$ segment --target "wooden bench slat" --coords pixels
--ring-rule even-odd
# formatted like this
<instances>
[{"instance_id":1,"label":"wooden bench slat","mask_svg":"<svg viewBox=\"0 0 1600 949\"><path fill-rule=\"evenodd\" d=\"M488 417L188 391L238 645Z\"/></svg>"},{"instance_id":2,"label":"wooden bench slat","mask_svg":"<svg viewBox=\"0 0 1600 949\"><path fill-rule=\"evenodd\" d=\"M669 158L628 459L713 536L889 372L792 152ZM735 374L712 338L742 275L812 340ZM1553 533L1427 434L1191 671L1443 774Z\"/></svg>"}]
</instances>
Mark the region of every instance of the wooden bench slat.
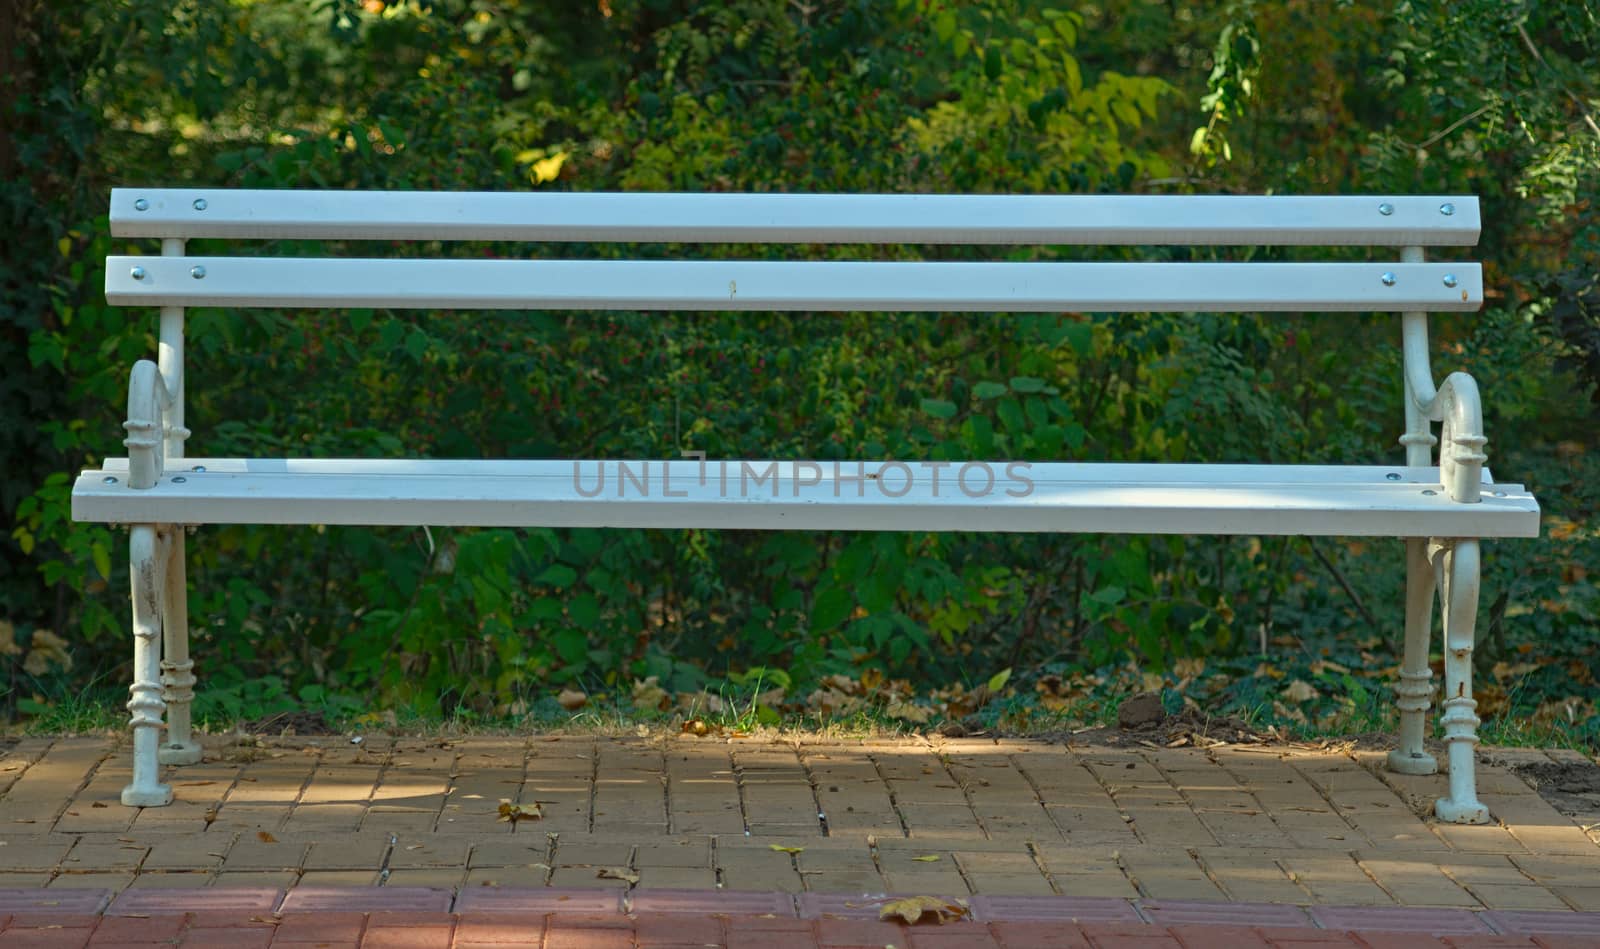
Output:
<instances>
[{"instance_id":1,"label":"wooden bench slat","mask_svg":"<svg viewBox=\"0 0 1600 949\"><path fill-rule=\"evenodd\" d=\"M106 293L110 305L447 308L484 309L953 312L1426 311L1475 311L1482 305L1481 267L1476 263L1028 263L918 262L489 260L189 257L112 257L107 260Z\"/></svg>"},{"instance_id":2,"label":"wooden bench slat","mask_svg":"<svg viewBox=\"0 0 1600 949\"><path fill-rule=\"evenodd\" d=\"M533 477L460 473L457 462L412 461L410 474L359 473L366 462L345 459L338 472L186 471L180 484L167 475L151 490L104 483L110 469L82 473L73 491L74 519L106 522L691 528L737 527L745 529L974 531L1249 535L1531 537L1538 532L1538 505L1520 485L1485 485L1482 503L1456 504L1435 486L1386 478L1394 469L1372 468L1367 483L1346 481L1350 468L1256 466L1253 480L1206 480L1213 471L1180 473L1181 465L1146 465L1142 481L1109 476L1095 464L1034 464L1019 479L1001 463L992 464L993 488L982 470L970 471L963 490L956 465L943 470L937 490L926 468L881 469L875 479L837 480L829 462L812 470L793 462L727 461L701 484L696 461L663 463L609 462L582 461ZM621 478L620 464L630 464L634 479Z\"/></svg>"},{"instance_id":3,"label":"wooden bench slat","mask_svg":"<svg viewBox=\"0 0 1600 949\"><path fill-rule=\"evenodd\" d=\"M324 239L971 244L1472 246L1481 228L1478 199L1470 196L1209 196L981 195L389 192L119 188L112 191L110 222L114 237L320 238Z\"/></svg>"}]
</instances>

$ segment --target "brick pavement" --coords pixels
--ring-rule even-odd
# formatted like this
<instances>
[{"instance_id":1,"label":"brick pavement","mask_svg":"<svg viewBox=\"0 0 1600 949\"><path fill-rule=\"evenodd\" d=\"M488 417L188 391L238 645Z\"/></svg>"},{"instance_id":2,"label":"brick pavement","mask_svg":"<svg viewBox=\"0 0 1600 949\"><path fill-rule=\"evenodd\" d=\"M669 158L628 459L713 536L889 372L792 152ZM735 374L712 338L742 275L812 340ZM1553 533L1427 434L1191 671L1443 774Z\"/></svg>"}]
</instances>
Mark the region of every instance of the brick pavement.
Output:
<instances>
[{"instance_id":1,"label":"brick pavement","mask_svg":"<svg viewBox=\"0 0 1600 949\"><path fill-rule=\"evenodd\" d=\"M206 763L169 772L177 801L169 808L131 810L117 802L130 767L125 742L114 738L25 739L0 753L0 889L136 893L169 889L289 893L291 903L339 888L471 894L539 888L598 895L693 888L770 899L773 894L928 893L956 897L1066 897L1164 904L1246 903L1297 906L1423 907L1459 911L1600 911L1600 815L1562 816L1503 765L1480 766L1482 796L1499 822L1483 827L1440 825L1426 814L1445 777L1411 778L1381 771L1381 753L1281 746L1196 749L1073 747L1026 740L761 741L687 737L619 738L552 736L434 740L365 736L359 745L346 738L208 739ZM540 820L500 821L500 800L544 809ZM1551 758L1540 751L1489 753L1489 762Z\"/></svg>"}]
</instances>

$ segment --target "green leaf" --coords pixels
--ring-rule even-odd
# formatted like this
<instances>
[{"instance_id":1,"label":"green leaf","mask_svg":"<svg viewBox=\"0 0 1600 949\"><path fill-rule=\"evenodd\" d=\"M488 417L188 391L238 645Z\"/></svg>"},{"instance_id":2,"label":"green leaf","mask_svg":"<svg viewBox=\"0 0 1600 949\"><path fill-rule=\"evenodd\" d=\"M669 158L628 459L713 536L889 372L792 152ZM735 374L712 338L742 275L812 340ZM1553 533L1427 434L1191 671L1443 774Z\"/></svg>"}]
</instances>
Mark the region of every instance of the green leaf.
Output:
<instances>
[{"instance_id":1,"label":"green leaf","mask_svg":"<svg viewBox=\"0 0 1600 949\"><path fill-rule=\"evenodd\" d=\"M979 399L992 399L1005 394L1008 390L1006 384L988 381L982 381L974 385L972 390L974 395Z\"/></svg>"},{"instance_id":2,"label":"green leaf","mask_svg":"<svg viewBox=\"0 0 1600 949\"><path fill-rule=\"evenodd\" d=\"M103 578L109 580L111 576L111 567L109 551L105 545L97 541L91 547L91 555L95 566Z\"/></svg>"},{"instance_id":3,"label":"green leaf","mask_svg":"<svg viewBox=\"0 0 1600 949\"><path fill-rule=\"evenodd\" d=\"M854 599L850 589L837 586L831 586L822 590L816 595L811 612L811 629L816 632L830 631L840 625L853 609Z\"/></svg>"},{"instance_id":4,"label":"green leaf","mask_svg":"<svg viewBox=\"0 0 1600 949\"><path fill-rule=\"evenodd\" d=\"M1014 391L1020 393L1032 393L1042 391L1045 387L1045 382L1041 379L1023 376L1025 377L1013 377L1010 381L1010 388Z\"/></svg>"},{"instance_id":5,"label":"green leaf","mask_svg":"<svg viewBox=\"0 0 1600 949\"><path fill-rule=\"evenodd\" d=\"M921 402L921 408L928 414L938 418L945 419L951 418L956 414L957 406L952 402L943 400L924 398Z\"/></svg>"},{"instance_id":6,"label":"green leaf","mask_svg":"<svg viewBox=\"0 0 1600 949\"><path fill-rule=\"evenodd\" d=\"M988 689L992 692L999 692L1006 684L1009 680L1012 674L1012 669L1008 667L990 678L986 684Z\"/></svg>"},{"instance_id":7,"label":"green leaf","mask_svg":"<svg viewBox=\"0 0 1600 949\"><path fill-rule=\"evenodd\" d=\"M577 575L573 568L563 564L551 564L536 577L536 582L559 588L569 587L575 582Z\"/></svg>"}]
</instances>

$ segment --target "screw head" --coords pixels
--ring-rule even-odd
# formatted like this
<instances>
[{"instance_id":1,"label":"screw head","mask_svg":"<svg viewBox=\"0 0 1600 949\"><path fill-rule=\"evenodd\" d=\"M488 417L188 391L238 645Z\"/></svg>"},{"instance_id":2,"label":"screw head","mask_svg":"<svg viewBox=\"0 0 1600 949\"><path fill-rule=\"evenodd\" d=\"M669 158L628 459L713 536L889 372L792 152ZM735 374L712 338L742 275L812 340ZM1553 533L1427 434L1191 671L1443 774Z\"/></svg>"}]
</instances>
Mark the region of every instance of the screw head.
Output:
<instances>
[{"instance_id":1,"label":"screw head","mask_svg":"<svg viewBox=\"0 0 1600 949\"><path fill-rule=\"evenodd\" d=\"M197 465L192 468L193 471L198 472L204 472L207 470L205 466L201 465Z\"/></svg>"},{"instance_id":2,"label":"screw head","mask_svg":"<svg viewBox=\"0 0 1600 949\"><path fill-rule=\"evenodd\" d=\"M1457 277L1453 274L1445 274L1442 279L1443 285L1448 288L1453 288L1457 286Z\"/></svg>"},{"instance_id":3,"label":"screw head","mask_svg":"<svg viewBox=\"0 0 1600 949\"><path fill-rule=\"evenodd\" d=\"M149 206L148 200L144 198L135 199L134 206L135 210L142 212L148 210Z\"/></svg>"},{"instance_id":4,"label":"screw head","mask_svg":"<svg viewBox=\"0 0 1600 949\"><path fill-rule=\"evenodd\" d=\"M1504 498L1508 496L1507 492L1501 491L1494 491L1492 496L1499 498Z\"/></svg>"},{"instance_id":5,"label":"screw head","mask_svg":"<svg viewBox=\"0 0 1600 949\"><path fill-rule=\"evenodd\" d=\"M172 478L173 483L186 483L186 477L182 476L176 476Z\"/></svg>"},{"instance_id":6,"label":"screw head","mask_svg":"<svg viewBox=\"0 0 1600 949\"><path fill-rule=\"evenodd\" d=\"M191 276L195 279L203 279L206 275L206 271L204 267L198 265L191 268Z\"/></svg>"},{"instance_id":7,"label":"screw head","mask_svg":"<svg viewBox=\"0 0 1600 949\"><path fill-rule=\"evenodd\" d=\"M206 210L208 206L207 201L203 198L198 198L194 200L192 207L197 211L202 211Z\"/></svg>"},{"instance_id":8,"label":"screw head","mask_svg":"<svg viewBox=\"0 0 1600 949\"><path fill-rule=\"evenodd\" d=\"M1388 216L1393 214L1394 207L1391 203L1385 202L1378 205L1378 210L1381 215Z\"/></svg>"},{"instance_id":9,"label":"screw head","mask_svg":"<svg viewBox=\"0 0 1600 949\"><path fill-rule=\"evenodd\" d=\"M1434 490L1430 489L1424 489L1422 492L1423 495L1428 496L1436 496L1438 492Z\"/></svg>"},{"instance_id":10,"label":"screw head","mask_svg":"<svg viewBox=\"0 0 1600 949\"><path fill-rule=\"evenodd\" d=\"M1447 203L1440 205L1439 212L1445 216L1450 216L1454 214L1456 209L1453 203Z\"/></svg>"},{"instance_id":11,"label":"screw head","mask_svg":"<svg viewBox=\"0 0 1600 949\"><path fill-rule=\"evenodd\" d=\"M1384 272L1381 276L1381 282L1386 286L1394 286L1396 282L1396 275L1392 272Z\"/></svg>"},{"instance_id":12,"label":"screw head","mask_svg":"<svg viewBox=\"0 0 1600 949\"><path fill-rule=\"evenodd\" d=\"M114 484L118 483L118 478L111 476L107 476L102 479L104 484Z\"/></svg>"},{"instance_id":13,"label":"screw head","mask_svg":"<svg viewBox=\"0 0 1600 949\"><path fill-rule=\"evenodd\" d=\"M130 271L130 276L135 280L143 280L147 274L146 270L141 266L133 266Z\"/></svg>"},{"instance_id":14,"label":"screw head","mask_svg":"<svg viewBox=\"0 0 1600 949\"><path fill-rule=\"evenodd\" d=\"M1386 474L1386 479L1390 481L1397 481L1401 480L1402 476L1398 473L1391 472Z\"/></svg>"}]
</instances>

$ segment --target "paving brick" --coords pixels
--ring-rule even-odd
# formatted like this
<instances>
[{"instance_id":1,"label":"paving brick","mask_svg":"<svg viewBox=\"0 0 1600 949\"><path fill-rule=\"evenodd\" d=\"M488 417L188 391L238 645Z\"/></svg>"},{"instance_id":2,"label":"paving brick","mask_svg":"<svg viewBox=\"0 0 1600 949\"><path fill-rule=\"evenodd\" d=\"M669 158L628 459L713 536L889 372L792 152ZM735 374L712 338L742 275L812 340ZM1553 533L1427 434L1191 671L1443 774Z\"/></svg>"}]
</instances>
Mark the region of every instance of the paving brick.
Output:
<instances>
[{"instance_id":1,"label":"paving brick","mask_svg":"<svg viewBox=\"0 0 1600 949\"><path fill-rule=\"evenodd\" d=\"M487 914L467 913L459 916L455 932L455 945L459 947L478 946L542 946L547 915L542 913L506 913Z\"/></svg>"},{"instance_id":2,"label":"paving brick","mask_svg":"<svg viewBox=\"0 0 1600 949\"><path fill-rule=\"evenodd\" d=\"M284 899L283 890L267 888L247 888L215 887L201 890L129 889L120 894L105 911L108 916L161 915L203 911L208 912L239 911L272 913Z\"/></svg>"},{"instance_id":3,"label":"paving brick","mask_svg":"<svg viewBox=\"0 0 1600 949\"><path fill-rule=\"evenodd\" d=\"M1190 925L1181 927L1175 926L1168 929L1185 949L1271 949L1271 945L1256 929L1219 925Z\"/></svg>"},{"instance_id":4,"label":"paving brick","mask_svg":"<svg viewBox=\"0 0 1600 949\"><path fill-rule=\"evenodd\" d=\"M1489 933L1490 929L1474 914L1464 910L1409 907L1340 907L1312 906L1308 911L1317 924L1326 929L1364 930L1413 933L1454 934Z\"/></svg>"},{"instance_id":5,"label":"paving brick","mask_svg":"<svg viewBox=\"0 0 1600 949\"><path fill-rule=\"evenodd\" d=\"M343 911L366 912L373 913L391 911L424 912L448 912L454 895L449 890L418 887L373 887L358 889L317 887L302 884L289 892L281 905L284 912Z\"/></svg>"},{"instance_id":6,"label":"paving brick","mask_svg":"<svg viewBox=\"0 0 1600 949\"><path fill-rule=\"evenodd\" d=\"M1157 901L1141 900L1138 904L1139 911L1154 923L1165 926L1187 924L1240 927L1276 927L1291 928L1312 926L1312 922L1303 909L1296 906L1278 904Z\"/></svg>"},{"instance_id":7,"label":"paving brick","mask_svg":"<svg viewBox=\"0 0 1600 949\"><path fill-rule=\"evenodd\" d=\"M545 949L635 949L634 935L631 922L624 917L593 917L556 915L550 918L546 932Z\"/></svg>"},{"instance_id":8,"label":"paving brick","mask_svg":"<svg viewBox=\"0 0 1600 949\"><path fill-rule=\"evenodd\" d=\"M99 913L110 901L112 894L109 889L79 889L66 891L25 889L0 889L0 914L15 914L45 913L64 916Z\"/></svg>"},{"instance_id":9,"label":"paving brick","mask_svg":"<svg viewBox=\"0 0 1600 949\"><path fill-rule=\"evenodd\" d=\"M455 910L460 913L498 913L502 912L525 913L586 914L622 913L621 893L617 891L581 890L467 887L461 890L455 900Z\"/></svg>"},{"instance_id":10,"label":"paving brick","mask_svg":"<svg viewBox=\"0 0 1600 949\"><path fill-rule=\"evenodd\" d=\"M1589 936L1594 937L1600 942L1600 913L1516 911L1491 910L1479 914L1480 918L1498 932L1524 934L1540 933Z\"/></svg>"},{"instance_id":11,"label":"paving brick","mask_svg":"<svg viewBox=\"0 0 1600 949\"><path fill-rule=\"evenodd\" d=\"M284 912L277 927L274 942L278 944L330 942L353 944L358 942L366 924L366 914L359 912L345 912L323 911L303 913L290 910Z\"/></svg>"},{"instance_id":12,"label":"paving brick","mask_svg":"<svg viewBox=\"0 0 1600 949\"><path fill-rule=\"evenodd\" d=\"M1090 944L1080 928L1074 925L1064 925L1057 923L1025 922L1024 921L991 923L988 928L1002 949L1091 949Z\"/></svg>"},{"instance_id":13,"label":"paving brick","mask_svg":"<svg viewBox=\"0 0 1600 949\"><path fill-rule=\"evenodd\" d=\"M635 937L639 949L686 949L722 945L725 939L721 917L706 915L680 916L640 916L635 922Z\"/></svg>"},{"instance_id":14,"label":"paving brick","mask_svg":"<svg viewBox=\"0 0 1600 949\"><path fill-rule=\"evenodd\" d=\"M374 949L448 949L451 943L456 918L449 913L414 911L410 912L374 912L367 915L367 921L360 945Z\"/></svg>"},{"instance_id":15,"label":"paving brick","mask_svg":"<svg viewBox=\"0 0 1600 949\"><path fill-rule=\"evenodd\" d=\"M700 889L687 890L645 889L641 888L633 891L628 897L632 912L641 916L653 914L716 914L750 916L771 915L781 917L796 917L795 899L791 894L775 892L732 892Z\"/></svg>"},{"instance_id":16,"label":"paving brick","mask_svg":"<svg viewBox=\"0 0 1600 949\"><path fill-rule=\"evenodd\" d=\"M187 917L180 915L137 917L107 917L95 928L90 945L116 943L120 944L174 942L185 927Z\"/></svg>"},{"instance_id":17,"label":"paving brick","mask_svg":"<svg viewBox=\"0 0 1600 949\"><path fill-rule=\"evenodd\" d=\"M75 843L75 839L67 836L25 835L6 833L0 835L0 841L5 845L0 847L0 871L36 870L50 870L58 866Z\"/></svg>"},{"instance_id":18,"label":"paving brick","mask_svg":"<svg viewBox=\"0 0 1600 949\"><path fill-rule=\"evenodd\" d=\"M974 917L979 920L994 922L1098 922L1139 923L1144 920L1128 900L1063 896L1041 897L977 895L970 902Z\"/></svg>"},{"instance_id":19,"label":"paving brick","mask_svg":"<svg viewBox=\"0 0 1600 949\"><path fill-rule=\"evenodd\" d=\"M860 947L871 947L875 949L889 945L905 945L905 926L879 921L874 917L869 919L855 918L836 918L822 917L817 920L814 929L818 946L840 949Z\"/></svg>"},{"instance_id":20,"label":"paving brick","mask_svg":"<svg viewBox=\"0 0 1600 949\"><path fill-rule=\"evenodd\" d=\"M1130 926L1117 924L1089 923L1081 927L1096 949L1182 949L1181 945L1172 935L1161 929L1150 926Z\"/></svg>"}]
</instances>

